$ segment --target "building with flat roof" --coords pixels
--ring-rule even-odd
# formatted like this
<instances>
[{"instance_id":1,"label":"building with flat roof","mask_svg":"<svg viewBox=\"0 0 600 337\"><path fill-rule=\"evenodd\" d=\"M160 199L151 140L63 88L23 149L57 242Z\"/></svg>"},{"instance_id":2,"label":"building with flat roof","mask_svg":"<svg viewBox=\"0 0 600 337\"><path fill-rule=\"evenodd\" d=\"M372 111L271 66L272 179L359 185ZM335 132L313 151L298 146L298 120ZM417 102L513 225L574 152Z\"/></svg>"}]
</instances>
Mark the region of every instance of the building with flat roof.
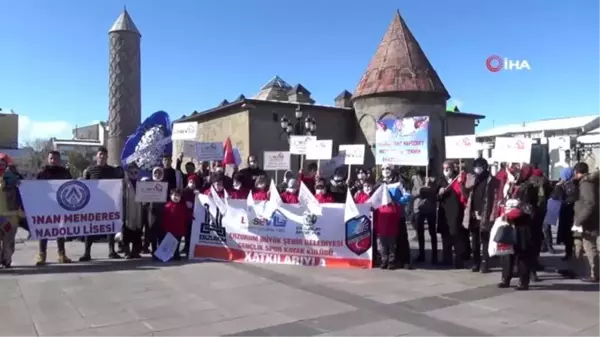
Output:
<instances>
[{"instance_id":1,"label":"building with flat roof","mask_svg":"<svg viewBox=\"0 0 600 337\"><path fill-rule=\"evenodd\" d=\"M10 113L4 113L0 108L0 148L7 149L17 149L19 146L19 122L18 115L14 111L10 110Z\"/></svg>"},{"instance_id":2,"label":"building with flat roof","mask_svg":"<svg viewBox=\"0 0 600 337\"><path fill-rule=\"evenodd\" d=\"M106 122L101 122L99 123L81 127L77 127L72 130L73 135L73 139L62 139L52 138L51 140L53 149L61 153L61 157L66 158L69 152L77 152L82 154L87 160L93 160L99 147L106 146L107 134L108 132Z\"/></svg>"}]
</instances>

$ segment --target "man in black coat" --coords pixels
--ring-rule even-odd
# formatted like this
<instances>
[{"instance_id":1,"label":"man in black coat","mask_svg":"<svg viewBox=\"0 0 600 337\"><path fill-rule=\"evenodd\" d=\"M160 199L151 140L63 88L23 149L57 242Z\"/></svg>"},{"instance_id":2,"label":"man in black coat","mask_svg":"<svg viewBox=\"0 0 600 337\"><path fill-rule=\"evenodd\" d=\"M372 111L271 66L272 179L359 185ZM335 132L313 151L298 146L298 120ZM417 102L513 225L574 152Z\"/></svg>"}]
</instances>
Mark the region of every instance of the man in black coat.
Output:
<instances>
[{"instance_id":1,"label":"man in black coat","mask_svg":"<svg viewBox=\"0 0 600 337\"><path fill-rule=\"evenodd\" d=\"M38 180L71 180L72 178L71 173L61 163L61 157L59 151L52 151L48 153L47 162L49 163L41 169L36 178ZM48 239L42 239L39 241L38 254L36 264L37 266L41 266L45 265L47 256L47 249ZM58 263L69 263L72 261L66 256L65 245L65 238L57 238L58 258Z\"/></svg>"},{"instance_id":2,"label":"man in black coat","mask_svg":"<svg viewBox=\"0 0 600 337\"><path fill-rule=\"evenodd\" d=\"M258 176L266 175L266 172L258 166L258 162L255 156L249 156L247 161L248 167L243 169L238 172L239 176L240 176L243 187L248 189L251 191L254 189L255 181Z\"/></svg>"},{"instance_id":3,"label":"man in black coat","mask_svg":"<svg viewBox=\"0 0 600 337\"><path fill-rule=\"evenodd\" d=\"M468 233L462 224L466 199L462 194L460 186L458 165L452 161L445 161L443 164L443 171L444 177L439 180L438 201L439 201L437 230L441 235L442 240L443 260L443 265L453 265L455 269L460 269L464 268L464 261L467 255L468 239Z\"/></svg>"},{"instance_id":4,"label":"man in black coat","mask_svg":"<svg viewBox=\"0 0 600 337\"><path fill-rule=\"evenodd\" d=\"M106 147L100 147L96 154L96 164L92 165L85 170L83 175L83 179L88 180L118 179L118 173L116 168L107 164L108 155ZM85 253L80 257L79 262L91 261L91 249L93 242L101 236L95 235L85 236ZM108 246L109 250L108 259L120 259L121 257L115 250L115 234L108 234Z\"/></svg>"}]
</instances>

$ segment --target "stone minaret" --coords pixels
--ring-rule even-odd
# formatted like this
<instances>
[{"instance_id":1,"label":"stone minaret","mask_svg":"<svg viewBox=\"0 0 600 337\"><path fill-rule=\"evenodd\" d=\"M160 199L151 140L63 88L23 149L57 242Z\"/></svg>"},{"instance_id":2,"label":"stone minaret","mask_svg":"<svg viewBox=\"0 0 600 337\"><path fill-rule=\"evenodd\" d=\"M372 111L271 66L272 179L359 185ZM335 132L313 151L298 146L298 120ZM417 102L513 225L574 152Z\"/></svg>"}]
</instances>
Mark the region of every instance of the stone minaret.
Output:
<instances>
[{"instance_id":1,"label":"stone minaret","mask_svg":"<svg viewBox=\"0 0 600 337\"><path fill-rule=\"evenodd\" d=\"M110 165L121 165L120 158L127 137L132 134L141 123L141 64L140 45L141 35L125 8L109 31L109 109L107 146Z\"/></svg>"},{"instance_id":2,"label":"stone minaret","mask_svg":"<svg viewBox=\"0 0 600 337\"><path fill-rule=\"evenodd\" d=\"M450 96L442 82L415 38L398 12L394 17L377 50L361 79L352 97L353 104L360 129L369 145L375 145L375 138L376 122L382 119L418 116L430 116L429 151L433 171L441 170L441 163L445 154L444 147L446 103ZM373 152L367 151L365 164L374 164Z\"/></svg>"}]
</instances>

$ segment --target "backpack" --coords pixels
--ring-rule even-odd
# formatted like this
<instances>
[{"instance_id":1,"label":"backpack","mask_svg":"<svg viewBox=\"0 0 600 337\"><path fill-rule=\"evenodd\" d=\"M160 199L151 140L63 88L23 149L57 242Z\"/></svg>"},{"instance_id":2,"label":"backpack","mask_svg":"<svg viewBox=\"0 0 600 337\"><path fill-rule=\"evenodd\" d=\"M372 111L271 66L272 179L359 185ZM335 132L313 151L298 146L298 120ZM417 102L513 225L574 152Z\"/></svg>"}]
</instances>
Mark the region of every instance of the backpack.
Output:
<instances>
[{"instance_id":1,"label":"backpack","mask_svg":"<svg viewBox=\"0 0 600 337\"><path fill-rule=\"evenodd\" d=\"M576 184L572 181L565 182L562 186L564 193L564 204L567 205L572 205L577 201L578 197L578 188Z\"/></svg>"}]
</instances>

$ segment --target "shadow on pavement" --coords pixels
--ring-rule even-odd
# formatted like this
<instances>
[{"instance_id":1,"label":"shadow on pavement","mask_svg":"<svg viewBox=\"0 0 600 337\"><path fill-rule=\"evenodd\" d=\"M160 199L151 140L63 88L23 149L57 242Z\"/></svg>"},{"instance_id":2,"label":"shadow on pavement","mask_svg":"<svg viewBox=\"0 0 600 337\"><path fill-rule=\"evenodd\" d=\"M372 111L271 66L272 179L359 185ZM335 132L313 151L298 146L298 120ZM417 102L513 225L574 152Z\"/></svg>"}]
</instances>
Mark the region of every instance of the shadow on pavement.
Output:
<instances>
[{"instance_id":1,"label":"shadow on pavement","mask_svg":"<svg viewBox=\"0 0 600 337\"><path fill-rule=\"evenodd\" d=\"M73 273L98 273L118 271L136 270L141 271L155 270L164 268L182 266L180 265L203 263L212 261L187 260L163 262L159 261L155 261L150 258L144 258L136 260L93 260L89 262L80 262L74 261L68 264L55 264L49 263L44 266L26 265L18 265L8 269L0 269L0 275L13 275L20 276L25 275L48 274Z\"/></svg>"},{"instance_id":2,"label":"shadow on pavement","mask_svg":"<svg viewBox=\"0 0 600 337\"><path fill-rule=\"evenodd\" d=\"M538 283L530 284L530 289L533 290L556 291L562 291L585 292L599 292L600 288L599 284L587 283L561 283L545 284L542 282Z\"/></svg>"}]
</instances>

